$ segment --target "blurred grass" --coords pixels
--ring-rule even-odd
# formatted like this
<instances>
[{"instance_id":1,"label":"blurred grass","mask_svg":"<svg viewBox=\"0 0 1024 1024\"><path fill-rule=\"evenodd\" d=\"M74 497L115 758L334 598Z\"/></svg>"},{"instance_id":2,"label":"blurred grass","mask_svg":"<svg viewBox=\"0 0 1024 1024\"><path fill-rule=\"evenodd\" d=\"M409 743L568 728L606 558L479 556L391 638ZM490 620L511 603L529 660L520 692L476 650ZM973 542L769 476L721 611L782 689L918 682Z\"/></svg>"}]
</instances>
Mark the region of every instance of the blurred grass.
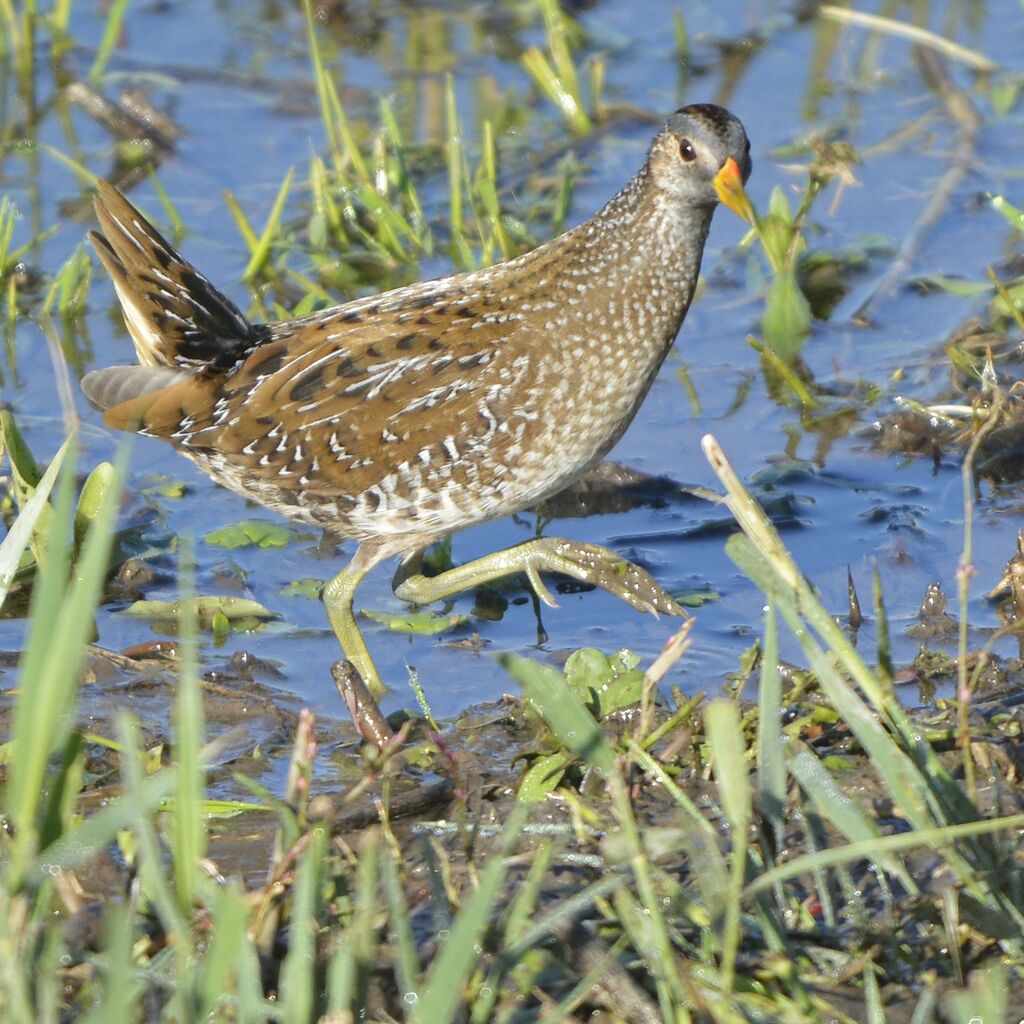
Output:
<instances>
[{"instance_id":1,"label":"blurred grass","mask_svg":"<svg viewBox=\"0 0 1024 1024\"><path fill-rule=\"evenodd\" d=\"M685 721L694 738L681 749L654 719L638 733L614 724L639 698L643 677L632 658L579 651L562 676L543 664L508 655L503 663L520 686L544 750L565 750L549 793L569 802L585 831L538 841L529 826L533 796L512 805L499 832L482 831L456 862L453 849L432 842L429 862L441 883L424 890L386 817L362 835L354 858L311 811L312 717L301 717L265 886L244 887L208 862L206 767L211 757L197 672L190 555L183 552L179 668L171 757L161 766L144 757L138 720L124 711L117 726L122 792L96 811L77 810L89 790L84 765L89 739L76 723L78 673L112 545L124 457L93 496L77 502L73 456L54 458L0 549L4 565L41 519L39 509L53 489L32 596L31 627L15 697L14 738L3 779L0 845L0 1017L11 1020L110 1019L110 1014L166 1019L314 1021L329 1013L433 1022L531 1019L529 991L547 991L567 1016L597 999L621 1019L824 1021L835 970L862 957L864 1013L877 1015L882 984L905 973L908 942L930 903L957 901L957 920L969 925L972 945L1019 964L1024 932L1012 838L1024 815L999 816L983 809L927 744L883 680L856 653L790 559L770 525L709 441L707 449L744 533L727 542L730 555L765 590L767 605L758 709L719 698ZM780 728L780 709L787 700L776 665L776 620L791 629L821 686L895 811L882 820L808 744ZM73 945L76 893L113 842L123 850L136 880L126 900L101 903L94 947ZM969 984L987 1008L1006 1004L1006 968L989 970ZM945 885L937 890L906 858L923 852L942 861ZM554 882L584 852L595 867L566 888ZM708 769L716 787L698 804L686 791ZM837 909L872 876L876 883L858 896L863 920ZM811 844L799 839L807 815L829 824ZM881 947L870 906L883 907L889 937ZM841 939L842 957L822 957L823 949ZM940 930L933 943L917 935L922 954L947 937ZM467 822L457 830L468 839L484 822ZM60 997L40 977L63 978ZM531 768L522 775L523 792L537 784Z\"/></svg>"}]
</instances>

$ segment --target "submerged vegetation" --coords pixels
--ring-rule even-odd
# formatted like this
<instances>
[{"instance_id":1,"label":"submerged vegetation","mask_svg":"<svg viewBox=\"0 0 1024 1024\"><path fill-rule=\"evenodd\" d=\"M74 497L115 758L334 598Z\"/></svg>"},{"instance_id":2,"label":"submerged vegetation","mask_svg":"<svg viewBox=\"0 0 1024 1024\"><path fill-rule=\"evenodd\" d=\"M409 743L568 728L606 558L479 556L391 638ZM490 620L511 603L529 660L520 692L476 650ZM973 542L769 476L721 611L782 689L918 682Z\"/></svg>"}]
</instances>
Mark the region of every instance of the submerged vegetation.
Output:
<instances>
[{"instance_id":1,"label":"submerged vegetation","mask_svg":"<svg viewBox=\"0 0 1024 1024\"><path fill-rule=\"evenodd\" d=\"M1020 125L1022 79L974 51L897 18L872 19L854 64L859 84L876 80L882 44L908 33L919 47L911 60L954 129L959 148L905 237L834 239L823 205L845 201L875 154L900 144L899 132L857 152L832 124L774 154L798 162L796 189L774 188L750 236L713 271L746 302L770 400L817 442L816 460L871 409L874 452L956 460L962 482L954 618L938 586L905 630L886 599L888 562L874 568L837 617L779 534L802 515L783 469L742 482L712 437L702 447L723 492L721 519L709 525L765 612L725 687L708 672L702 692L685 692L675 672L696 662L701 621L688 620L657 657L584 647L559 660L507 651L497 660L517 696L434 720L431 679L413 676L421 712L365 713L363 737L295 704L269 661L237 652L226 666L208 655L239 632L285 628L271 607L243 595L238 564L227 559L205 576L188 541L165 533L159 507L187 490L179 480L129 481L126 449L112 463L86 464L70 378L92 358L84 316L95 309L90 256L76 243L51 262L49 245L65 223L90 217L84 194L62 204L59 219L25 187L0 196L0 282L5 345L0 557L0 607L25 624L22 651L5 661L0 806L0 1020L459 1021L1002 1021L1024 1004L1024 882L1018 837L1024 827L1019 660L999 652L1018 635L1024 591L1019 548L996 589L1001 625L984 631L972 622L981 479L999 481L995 506L1019 505L1021 405L1013 387L1024 332L1021 203L988 195L990 273L910 272L929 232L961 190L983 123ZM406 95L350 96L339 74L331 5L306 0L290 42L308 51L310 76L297 91L320 115L312 153L297 152L259 199L230 186L224 195L246 255L241 277L253 315L290 316L432 271L477 266L516 254L564 227L580 174L604 134L649 115L615 99L616 34L595 45L567 2L507 2L487 38L522 70L524 94L493 89L467 105L444 46L429 50L441 12L408 13L409 52L430 51L423 126ZM181 131L144 96L116 94L129 3L114 0L90 50L75 40L76 5L0 2L3 184L56 167L88 187L98 173L69 116L72 106L102 135L116 184L151 180L168 235L195 231L196 212L178 208L160 182ZM963 324L925 365L831 372L807 347L846 301L851 322L870 325L895 290L912 281L915 293L955 300ZM719 66L725 79L787 27L770 18L744 38L701 46L683 12L664 24L682 82ZM371 613L383 629L448 636L474 671L484 642L469 623L500 617L509 599L488 590L468 613ZM202 543L220 552L287 549L312 538L278 523L204 524ZM48 421L61 436L44 468L18 402L25 368L53 375ZM153 620L159 638L115 653L96 624L110 606L129 621ZM568 501L572 514L607 490L613 509L633 485L652 504L680 490L620 476ZM811 75L823 75L849 11L822 9ZM341 17L366 20L367 46L391 47L372 5L351 4ZM903 665L906 639L946 637ZM315 598L318 579L293 579L283 594ZM154 574L174 577L168 601L148 595ZM674 369L696 409L700 395L683 364ZM904 491L892 521L919 514ZM914 140L929 130L926 117L901 129ZM241 69L248 87L266 88L258 69ZM970 91L941 59L969 68Z\"/></svg>"}]
</instances>

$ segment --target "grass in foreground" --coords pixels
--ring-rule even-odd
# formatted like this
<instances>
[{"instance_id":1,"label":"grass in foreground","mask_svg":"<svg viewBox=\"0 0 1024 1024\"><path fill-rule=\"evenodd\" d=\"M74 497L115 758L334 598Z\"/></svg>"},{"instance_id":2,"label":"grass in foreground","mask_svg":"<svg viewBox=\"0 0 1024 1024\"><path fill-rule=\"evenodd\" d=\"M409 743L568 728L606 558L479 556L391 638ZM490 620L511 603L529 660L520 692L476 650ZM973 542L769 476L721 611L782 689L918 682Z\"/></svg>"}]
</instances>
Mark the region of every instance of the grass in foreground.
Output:
<instances>
[{"instance_id":1,"label":"grass in foreground","mask_svg":"<svg viewBox=\"0 0 1024 1024\"><path fill-rule=\"evenodd\" d=\"M723 699L656 708L652 696L667 664L686 650L686 635L644 674L630 657L577 653L562 673L527 659L508 657L505 666L524 692L521 707L507 711L527 766L508 772L517 793L469 801L458 732L428 735L415 746L433 774L450 774L456 786L447 824L392 822L387 781L410 769L401 752L367 763L341 804L354 803L371 780L384 783L375 825L354 831L332 824L311 784L316 748L311 715L300 715L285 792L277 797L248 784L277 823L260 886L220 875L207 831L226 810L206 797L204 775L225 737L207 741L192 622L184 621L171 754L165 763L143 748L139 721L125 711L112 738L120 761L120 795L87 812L90 746L98 741L75 723L79 670L112 544L119 470L97 499L81 503L74 532L74 472L59 459L20 498L22 508L0 550L0 579L8 579L34 538L41 557L33 586L30 635L13 701L13 739L5 745L0 920L0 1016L8 1020L123 1019L505 1021L582 1019L600 1009L609 1021L885 1020L885 999L917 999L917 1020L928 1020L941 991L948 1007L962 997L982 1019L1000 1020L1024 947L1020 867L1013 838L1024 815L1000 813L1021 800L1011 774L1000 774L1003 795L978 797L960 779L963 758L984 763L1020 736L1018 719L951 727L963 753L937 753L893 695L889 674L864 663L795 565L710 438L705 445L743 532L728 543L729 554L765 592L768 610L758 656L759 706ZM780 624L795 636L812 671L785 689L776 657ZM124 891L89 891L99 863L111 865Z\"/></svg>"}]
</instances>

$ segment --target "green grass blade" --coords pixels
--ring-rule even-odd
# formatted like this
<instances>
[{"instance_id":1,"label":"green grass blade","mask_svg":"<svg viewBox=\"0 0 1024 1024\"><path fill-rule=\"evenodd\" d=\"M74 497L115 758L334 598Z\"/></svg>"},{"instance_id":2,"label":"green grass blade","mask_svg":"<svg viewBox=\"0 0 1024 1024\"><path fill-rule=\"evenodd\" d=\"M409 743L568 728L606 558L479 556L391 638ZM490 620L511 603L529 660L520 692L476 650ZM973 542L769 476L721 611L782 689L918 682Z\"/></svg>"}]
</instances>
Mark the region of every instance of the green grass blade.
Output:
<instances>
[{"instance_id":1,"label":"green grass blade","mask_svg":"<svg viewBox=\"0 0 1024 1024\"><path fill-rule=\"evenodd\" d=\"M736 959L742 934L741 923L743 888L746 873L747 847L753 800L738 708L733 701L722 699L710 702L705 712L705 724L713 769L718 787L720 801L729 824L732 842L729 888L722 931L722 955L721 959L722 985L724 992L731 993L735 976Z\"/></svg>"},{"instance_id":2,"label":"green grass blade","mask_svg":"<svg viewBox=\"0 0 1024 1024\"><path fill-rule=\"evenodd\" d=\"M182 945L187 945L188 925L175 897L172 878L165 873L162 846L152 822L153 806L147 799L147 783L151 779L146 774L139 726L133 717L125 712L119 716L116 725L117 736L122 748L122 774L125 788L122 800L135 816L128 820L135 833L140 858L139 875L145 893L153 903L167 931L182 938ZM176 783L177 769L173 768L173 775L169 775L171 789ZM156 777L162 777L166 772L161 770Z\"/></svg>"},{"instance_id":3,"label":"green grass blade","mask_svg":"<svg viewBox=\"0 0 1024 1024\"><path fill-rule=\"evenodd\" d=\"M251 941L247 933L250 910L243 891L234 884L217 889L210 911L212 934L208 937L206 952L197 968L201 976L198 988L200 1007L199 1019L208 1020L220 1019L224 1009L225 998L233 987L236 991L248 986L248 977L244 980L235 969L240 957L251 950ZM258 995L262 998L261 988Z\"/></svg>"},{"instance_id":4,"label":"green grass blade","mask_svg":"<svg viewBox=\"0 0 1024 1024\"><path fill-rule=\"evenodd\" d=\"M127 905L111 903L106 910L104 924L105 939L101 956L103 984L103 998L101 1003L82 1019L81 1024L107 1024L111 1021L137 1019L142 988L139 976L136 972L132 951L132 911Z\"/></svg>"},{"instance_id":5,"label":"green grass blade","mask_svg":"<svg viewBox=\"0 0 1024 1024\"><path fill-rule=\"evenodd\" d=\"M41 568L32 606L32 631L22 665L22 684L15 716L13 761L5 799L15 834L14 877L27 869L39 839L39 811L46 788L46 770L50 757L61 749L69 736L77 694L78 677L86 643L93 628L93 614L107 569L121 480L124 476L127 448L121 451L113 485L97 515L74 570L74 580L66 586L67 558L63 537L72 516L73 484L72 461L64 471L45 564Z\"/></svg>"},{"instance_id":6,"label":"green grass blade","mask_svg":"<svg viewBox=\"0 0 1024 1024\"><path fill-rule=\"evenodd\" d=\"M278 237L283 210L292 186L294 175L294 166L288 171L280 187L264 229L256 243L249 261L243 273L243 281L250 282L264 271L269 261L273 246Z\"/></svg>"},{"instance_id":7,"label":"green grass blade","mask_svg":"<svg viewBox=\"0 0 1024 1024\"><path fill-rule=\"evenodd\" d=\"M847 794L843 792L821 762L810 751L802 750L790 761L790 770L795 778L817 807L819 814L831 821L848 841L868 841L880 837L881 833L878 827ZM918 890L915 882L900 862L894 859L884 858L877 862L887 871L897 876L911 895L917 895Z\"/></svg>"},{"instance_id":8,"label":"green grass blade","mask_svg":"<svg viewBox=\"0 0 1024 1024\"><path fill-rule=\"evenodd\" d=\"M402 886L396 851L388 847L382 865L382 877L389 914L389 928L396 951L395 967L399 991L407 1001L418 995L421 984L420 971L408 908Z\"/></svg>"},{"instance_id":9,"label":"green grass blade","mask_svg":"<svg viewBox=\"0 0 1024 1024\"><path fill-rule=\"evenodd\" d=\"M18 568L19 563L47 503L49 496L58 477L59 470L72 445L72 439L68 439L55 455L32 495L22 508L0 546L0 607L2 607Z\"/></svg>"},{"instance_id":10,"label":"green grass blade","mask_svg":"<svg viewBox=\"0 0 1024 1024\"><path fill-rule=\"evenodd\" d=\"M718 786L720 800L733 833L744 832L750 823L752 811L752 799L746 753L737 706L733 701L725 699L710 701L705 712L705 723L711 754L712 765Z\"/></svg>"},{"instance_id":11,"label":"green grass blade","mask_svg":"<svg viewBox=\"0 0 1024 1024\"><path fill-rule=\"evenodd\" d=\"M308 847L300 859L296 872L289 929L288 952L281 969L280 990L280 1007L285 1020L297 1024L311 1024L315 1020L317 940L318 927L317 916L323 864L328 844L328 834L326 829L317 826L311 833Z\"/></svg>"},{"instance_id":12,"label":"green grass blade","mask_svg":"<svg viewBox=\"0 0 1024 1024\"><path fill-rule=\"evenodd\" d=\"M155 812L173 792L176 784L176 768L170 767L162 770L156 775L145 778L130 801L123 798L110 802L100 810L86 817L79 825L68 831L47 850L46 861L50 867L74 869L99 854L114 841L118 833L136 823L140 814L148 816Z\"/></svg>"},{"instance_id":13,"label":"green grass blade","mask_svg":"<svg viewBox=\"0 0 1024 1024\"><path fill-rule=\"evenodd\" d=\"M89 77L96 80L102 77L110 56L118 42L124 17L130 0L113 0L108 9L102 38L93 64L89 72Z\"/></svg>"},{"instance_id":14,"label":"green grass blade","mask_svg":"<svg viewBox=\"0 0 1024 1024\"><path fill-rule=\"evenodd\" d=\"M379 828L363 833L358 852L358 868L355 881L354 910L351 925L337 933L335 939L336 947L329 966L327 984L327 1014L342 1019L358 1011L365 1003L369 977L376 968L376 954L375 921L379 906L378 893L381 838Z\"/></svg>"},{"instance_id":15,"label":"green grass blade","mask_svg":"<svg viewBox=\"0 0 1024 1024\"><path fill-rule=\"evenodd\" d=\"M194 567L191 544L182 546L179 562L179 610L180 664L173 726L174 759L177 769L174 812L172 818L172 854L178 903L183 914L188 914L198 893L199 864L206 852L206 836L203 818L204 774L201 756L205 727L197 664L197 623L194 589Z\"/></svg>"},{"instance_id":16,"label":"green grass blade","mask_svg":"<svg viewBox=\"0 0 1024 1024\"><path fill-rule=\"evenodd\" d=\"M782 685L778 664L778 646L776 614L773 606L769 605L765 617L761 672L758 693L757 742L757 805L771 828L777 846L781 845L785 824L786 789L785 744L781 721Z\"/></svg>"},{"instance_id":17,"label":"green grass blade","mask_svg":"<svg viewBox=\"0 0 1024 1024\"><path fill-rule=\"evenodd\" d=\"M479 949L483 934L489 922L494 918L501 887L509 867L507 855L518 840L527 813L521 805L515 805L502 834L500 851L495 854L481 873L476 891L464 902L436 956L425 979L420 998L412 1009L412 1019L425 1024L447 1024L455 1018L462 1001L465 982L479 958Z\"/></svg>"},{"instance_id":18,"label":"green grass blade","mask_svg":"<svg viewBox=\"0 0 1024 1024\"><path fill-rule=\"evenodd\" d=\"M919 848L945 851L964 839L1024 828L1024 813L994 819L893 834L795 857L791 860L766 871L748 884L747 895L753 895L802 874L847 864L862 860L873 860Z\"/></svg>"},{"instance_id":19,"label":"green grass blade","mask_svg":"<svg viewBox=\"0 0 1024 1024\"><path fill-rule=\"evenodd\" d=\"M579 697L569 689L561 675L550 667L513 655L503 655L498 660L512 677L522 688L527 701L535 708L562 744L607 775L615 769L615 754L603 736L596 721Z\"/></svg>"},{"instance_id":20,"label":"green grass blade","mask_svg":"<svg viewBox=\"0 0 1024 1024\"><path fill-rule=\"evenodd\" d=\"M869 960L864 963L864 971L863 975L865 1002L865 1024L886 1024L885 1013L883 1008L876 970L874 964Z\"/></svg>"}]
</instances>

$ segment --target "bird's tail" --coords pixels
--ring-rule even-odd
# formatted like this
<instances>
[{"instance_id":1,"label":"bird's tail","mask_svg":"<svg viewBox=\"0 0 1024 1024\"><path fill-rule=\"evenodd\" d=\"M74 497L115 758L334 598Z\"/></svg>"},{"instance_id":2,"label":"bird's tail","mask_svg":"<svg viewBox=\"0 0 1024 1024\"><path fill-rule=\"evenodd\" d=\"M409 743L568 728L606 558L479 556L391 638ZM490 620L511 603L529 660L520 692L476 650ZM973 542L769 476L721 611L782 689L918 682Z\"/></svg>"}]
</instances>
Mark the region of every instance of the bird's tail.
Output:
<instances>
[{"instance_id":1,"label":"bird's tail","mask_svg":"<svg viewBox=\"0 0 1024 1024\"><path fill-rule=\"evenodd\" d=\"M112 185L100 180L95 200L95 208L101 231L89 235L99 257L112 279L141 365L162 366L180 370L229 365L256 340L256 331L236 306L189 263L181 257L134 206Z\"/></svg>"}]
</instances>

